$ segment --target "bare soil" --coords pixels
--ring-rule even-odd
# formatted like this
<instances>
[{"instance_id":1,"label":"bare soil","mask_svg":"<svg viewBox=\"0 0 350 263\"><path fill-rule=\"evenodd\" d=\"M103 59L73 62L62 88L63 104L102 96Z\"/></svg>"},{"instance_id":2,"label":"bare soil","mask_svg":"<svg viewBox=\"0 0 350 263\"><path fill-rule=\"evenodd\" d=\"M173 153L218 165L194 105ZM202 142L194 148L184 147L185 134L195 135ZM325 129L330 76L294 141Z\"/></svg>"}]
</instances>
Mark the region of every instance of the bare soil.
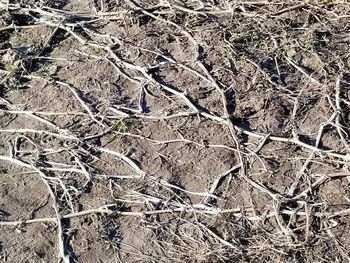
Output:
<instances>
[{"instance_id":1,"label":"bare soil","mask_svg":"<svg viewBox=\"0 0 350 263\"><path fill-rule=\"evenodd\" d=\"M0 8L0 262L9 262L246 262L350 262L350 170L349 126L350 100L350 4L347 0L257 1L201 0L197 1L75 0L56 1L48 0L1 0Z\"/></svg>"}]
</instances>

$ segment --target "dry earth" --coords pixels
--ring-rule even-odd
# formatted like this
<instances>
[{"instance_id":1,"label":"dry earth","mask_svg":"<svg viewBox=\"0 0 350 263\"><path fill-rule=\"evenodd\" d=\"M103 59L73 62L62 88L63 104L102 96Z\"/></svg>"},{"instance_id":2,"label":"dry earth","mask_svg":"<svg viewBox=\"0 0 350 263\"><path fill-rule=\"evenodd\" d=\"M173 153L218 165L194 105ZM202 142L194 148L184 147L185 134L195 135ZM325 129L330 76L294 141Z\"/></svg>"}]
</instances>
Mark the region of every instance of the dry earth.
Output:
<instances>
[{"instance_id":1,"label":"dry earth","mask_svg":"<svg viewBox=\"0 0 350 263\"><path fill-rule=\"evenodd\" d=\"M350 262L350 227L349 115L350 111L350 3L346 0L264 1L196 0L59 0L0 0L0 262L126 262Z\"/></svg>"}]
</instances>

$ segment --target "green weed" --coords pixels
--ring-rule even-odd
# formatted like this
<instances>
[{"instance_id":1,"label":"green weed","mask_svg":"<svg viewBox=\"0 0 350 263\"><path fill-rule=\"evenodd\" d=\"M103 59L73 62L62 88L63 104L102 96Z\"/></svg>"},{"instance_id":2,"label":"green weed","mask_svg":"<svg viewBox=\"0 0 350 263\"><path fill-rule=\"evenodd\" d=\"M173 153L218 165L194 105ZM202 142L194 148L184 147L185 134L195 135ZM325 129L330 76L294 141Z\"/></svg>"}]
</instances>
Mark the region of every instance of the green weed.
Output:
<instances>
[{"instance_id":1,"label":"green weed","mask_svg":"<svg viewBox=\"0 0 350 263\"><path fill-rule=\"evenodd\" d=\"M125 119L121 119L119 120L113 125L111 130L113 131L122 132L127 132L128 130L128 125Z\"/></svg>"}]
</instances>

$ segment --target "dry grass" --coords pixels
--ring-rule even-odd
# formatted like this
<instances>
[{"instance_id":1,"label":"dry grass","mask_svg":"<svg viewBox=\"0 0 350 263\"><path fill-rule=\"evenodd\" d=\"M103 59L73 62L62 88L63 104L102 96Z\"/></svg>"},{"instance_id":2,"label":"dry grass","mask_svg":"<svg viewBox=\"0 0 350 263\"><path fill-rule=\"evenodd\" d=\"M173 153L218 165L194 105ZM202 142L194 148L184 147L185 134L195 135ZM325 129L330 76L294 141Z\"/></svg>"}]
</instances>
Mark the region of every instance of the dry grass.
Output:
<instances>
[{"instance_id":1,"label":"dry grass","mask_svg":"<svg viewBox=\"0 0 350 263\"><path fill-rule=\"evenodd\" d=\"M33 215L15 218L0 206L0 228L21 231L34 225L54 226L56 256L63 262L98 262L88 250L98 250L93 242L100 239L107 252L97 255L102 262L350 262L348 232L350 211L349 182L349 75L350 59L348 51L349 39L350 5L345 1L112 1L86 1L87 8L73 0L60 6L48 1L0 1L1 14L0 147L0 173L17 177L34 173L46 187L50 197L48 214L42 217ZM22 255L37 255L26 262L51 261L45 254L21 249L20 245L9 247L9 237L0 235L0 260L11 262ZM89 240L81 235L90 227L97 232ZM7 181L0 181L0 192L5 193ZM43 96L42 104L37 105L34 100ZM30 209L38 211L44 206ZM209 152L200 158L203 151ZM191 163L183 169L184 163Z\"/></svg>"}]
</instances>

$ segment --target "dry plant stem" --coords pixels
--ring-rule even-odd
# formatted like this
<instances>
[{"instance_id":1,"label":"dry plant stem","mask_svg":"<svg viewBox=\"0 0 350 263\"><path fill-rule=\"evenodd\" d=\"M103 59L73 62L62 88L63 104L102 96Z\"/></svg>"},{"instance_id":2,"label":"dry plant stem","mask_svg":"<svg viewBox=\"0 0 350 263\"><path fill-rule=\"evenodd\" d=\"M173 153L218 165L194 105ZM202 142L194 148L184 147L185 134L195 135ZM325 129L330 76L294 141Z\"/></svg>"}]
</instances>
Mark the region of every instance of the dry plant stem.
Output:
<instances>
[{"instance_id":1,"label":"dry plant stem","mask_svg":"<svg viewBox=\"0 0 350 263\"><path fill-rule=\"evenodd\" d=\"M302 147L310 150L321 155L326 155L347 161L350 161L350 155L346 153L346 155L320 149L316 147L302 142L298 139L294 138L288 138L276 136L268 136L269 140L273 141L282 142L292 143L298 145ZM257 138L264 139L267 135L256 133L251 131L245 130L237 126L234 126L235 129L240 132L249 136ZM217 116L208 113L200 112L199 114L210 119L217 121L220 123L227 123L227 120ZM69 132L58 127L54 124L50 123L50 127L51 126L57 129L55 130L61 131L59 138L63 136L70 139L80 140L78 138L70 134L68 135L61 135ZM36 119L39 118L42 122L46 123L47 121L33 114L29 114L27 115ZM189 116L193 114L183 113L175 117L180 117L187 114ZM23 131L26 129L21 129L17 130L10 130L13 132L19 131ZM38 133L51 133L44 131L38 131ZM28 132L35 132L35 130L28 130ZM194 111L193 115L195 115ZM125 118L125 116L122 117ZM166 117L163 118L166 119ZM168 116L171 117L173 116Z\"/></svg>"},{"instance_id":2,"label":"dry plant stem","mask_svg":"<svg viewBox=\"0 0 350 263\"><path fill-rule=\"evenodd\" d=\"M293 61L288 57L286 56L284 56L287 62L291 64L291 65L305 76L313 83L319 85L324 85L316 79L314 78L306 72Z\"/></svg>"},{"instance_id":3,"label":"dry plant stem","mask_svg":"<svg viewBox=\"0 0 350 263\"><path fill-rule=\"evenodd\" d=\"M83 44L86 44L106 50L116 62L121 63L124 67L135 70L139 72L146 77L147 80L180 98L191 108L196 112L196 114L219 122L227 124L228 120L225 118L213 115L213 114L201 111L188 99L186 95L167 86L159 83L154 80L149 74L147 74L145 69L139 66L136 66L128 62L122 61L109 47L91 43L82 38L75 33L68 27L61 27ZM315 147L302 142L295 138L286 138L275 136L270 136L269 139L273 141L288 142L293 143L302 147L313 151L320 154L323 154L348 161L350 160L350 155L345 155L327 151L324 151ZM236 130L242 132L247 135L250 136L263 139L266 135L263 135L246 130L243 129L237 126L233 126ZM57 24L51 23L45 23L51 26L57 26ZM173 23L163 19L160 20L164 22L173 24ZM254 62L247 60L248 61L258 67ZM149 12L145 11L148 16ZM188 36L187 32L183 33ZM157 20L161 18L156 17ZM178 28L176 24L174 25Z\"/></svg>"},{"instance_id":4,"label":"dry plant stem","mask_svg":"<svg viewBox=\"0 0 350 263\"><path fill-rule=\"evenodd\" d=\"M297 138L289 138L277 136L271 136L268 134L262 134L247 130L245 130L239 127L234 125L234 127L237 131L249 136L265 140L264 142L265 144L266 140L281 142L291 143L312 151L321 155L326 155L348 161L350 160L350 156L329 151L326 151L314 146L302 142ZM188 113L180 113L165 117L155 117L151 116L133 115L124 114L121 118L125 118L129 117L131 118L160 119L164 119L175 118L185 116L193 116L198 114L197 112L192 112ZM199 114L212 120L217 121L220 123L227 123L227 120L221 117L212 115L207 113L200 112Z\"/></svg>"},{"instance_id":5,"label":"dry plant stem","mask_svg":"<svg viewBox=\"0 0 350 263\"><path fill-rule=\"evenodd\" d=\"M85 116L88 114L81 112L51 112L37 111L33 111L15 110L8 110L0 109L0 112L8 113L13 114L35 114L49 116L66 115L72 115L76 116L81 115L81 116Z\"/></svg>"},{"instance_id":6,"label":"dry plant stem","mask_svg":"<svg viewBox=\"0 0 350 263\"><path fill-rule=\"evenodd\" d=\"M141 176L145 176L146 174L136 163L129 158L124 155L121 154L115 151L101 147L95 147L97 150L101 152L110 154L118 157L124 161L126 163L135 171Z\"/></svg>"},{"instance_id":7,"label":"dry plant stem","mask_svg":"<svg viewBox=\"0 0 350 263\"><path fill-rule=\"evenodd\" d=\"M53 206L56 216L56 221L58 230L58 241L60 252L60 257L63 261L65 263L71 263L69 255L67 255L65 247L67 247L65 245L62 222L62 217L60 214L56 199L56 197L51 187L46 179L44 179L43 174L40 170L33 166L33 169L36 170L38 174L40 174L45 185L46 185L50 195L53 202Z\"/></svg>"},{"instance_id":8,"label":"dry plant stem","mask_svg":"<svg viewBox=\"0 0 350 263\"><path fill-rule=\"evenodd\" d=\"M7 133L14 134L18 133L27 134L33 133L36 134L47 135L59 138L70 140L77 140L77 137L69 135L65 135L48 131L44 130L26 129L0 129L0 133Z\"/></svg>"},{"instance_id":9,"label":"dry plant stem","mask_svg":"<svg viewBox=\"0 0 350 263\"><path fill-rule=\"evenodd\" d=\"M0 28L0 32L9 30L24 29L29 29L34 28L39 26L37 25L17 25L13 23L9 25L4 27Z\"/></svg>"},{"instance_id":10,"label":"dry plant stem","mask_svg":"<svg viewBox=\"0 0 350 263\"><path fill-rule=\"evenodd\" d=\"M223 145L210 144L206 144L194 141L187 139L182 136L181 137L180 139L176 139L161 141L153 139L140 135L131 133L123 132L114 132L115 134L124 136L128 136L132 137L137 138L148 141L155 144L167 144L176 143L193 144L201 148L201 149L208 148L217 148L226 149L230 151L237 151L236 149L229 146Z\"/></svg>"},{"instance_id":11,"label":"dry plant stem","mask_svg":"<svg viewBox=\"0 0 350 263\"><path fill-rule=\"evenodd\" d=\"M249 59L244 59L258 69L259 71L270 84L275 87L279 90L282 90L290 95L293 95L293 92L287 89L286 89L282 86L277 84L273 81L272 80L268 74L262 69L261 68L258 64L253 61ZM232 51L231 43L228 43Z\"/></svg>"},{"instance_id":12,"label":"dry plant stem","mask_svg":"<svg viewBox=\"0 0 350 263\"><path fill-rule=\"evenodd\" d=\"M167 116L163 115L161 116L151 115L141 114L135 113L137 114L132 114L126 113L118 109L114 106L110 106L112 107L108 108L118 116L108 116L107 118L111 119L115 118L116 119L125 118L129 118L149 120L166 120L176 118L185 117L189 117L198 116L198 114L204 115L196 111L182 112L175 113L171 115ZM225 122L222 118L213 116L212 120L213 119L214 119L220 122Z\"/></svg>"},{"instance_id":13,"label":"dry plant stem","mask_svg":"<svg viewBox=\"0 0 350 263\"><path fill-rule=\"evenodd\" d=\"M307 243L309 240L310 234L310 230L312 222L312 220L311 215L312 211L309 204L306 201L304 204L306 216L306 220L305 235L305 242Z\"/></svg>"},{"instance_id":14,"label":"dry plant stem","mask_svg":"<svg viewBox=\"0 0 350 263\"><path fill-rule=\"evenodd\" d=\"M114 59L119 63L121 63L124 67L138 71L149 81L155 85L160 87L170 93L178 97L184 101L186 105L192 109L193 110L199 113L199 111L197 107L193 104L183 92L179 92L164 84L162 84L154 80L146 71L143 67L137 66L134 65L128 62L123 61L108 47L104 47L107 51L112 57Z\"/></svg>"},{"instance_id":15,"label":"dry plant stem","mask_svg":"<svg viewBox=\"0 0 350 263\"><path fill-rule=\"evenodd\" d=\"M321 155L326 155L348 161L350 160L350 155L339 154L331 151L326 151L311 145L305 143L296 138L289 138L277 136L272 136L264 134L258 133L252 131L246 130L234 125L234 127L237 131L249 136L256 138L264 139L272 141L291 143L302 147L303 148L310 150ZM138 118L143 119L141 118L148 119L168 119L186 116L191 117L189 116L194 116L198 114L197 112L181 113L168 116L160 117L136 115L132 115L119 112L115 112L118 114L124 114L118 118ZM202 112L198 113L202 116L221 123L227 123L227 120L221 117L212 115L212 114ZM116 111L112 109L110 110Z\"/></svg>"},{"instance_id":16,"label":"dry plant stem","mask_svg":"<svg viewBox=\"0 0 350 263\"><path fill-rule=\"evenodd\" d=\"M217 240L224 245L236 250L238 249L237 247L238 243L235 241L236 246L229 242L225 240L219 236L211 230L206 226L203 224L198 222L197 224L200 226L205 230L212 236Z\"/></svg>"},{"instance_id":17,"label":"dry plant stem","mask_svg":"<svg viewBox=\"0 0 350 263\"><path fill-rule=\"evenodd\" d=\"M67 131L62 129L57 125L41 117L36 115L37 114L27 112L25 115L39 121L52 128L56 130L61 134L64 135L68 135L68 133ZM3 98L0 98L0 102L2 102L11 109L17 110L19 110L15 107L9 102Z\"/></svg>"},{"instance_id":18,"label":"dry plant stem","mask_svg":"<svg viewBox=\"0 0 350 263\"><path fill-rule=\"evenodd\" d=\"M209 191L207 192L210 194L214 194L221 180L225 177L232 172L236 170L242 166L242 163L239 163L223 173L218 176L214 181L211 186ZM205 204L210 200L210 196L206 196L201 202Z\"/></svg>"},{"instance_id":19,"label":"dry plant stem","mask_svg":"<svg viewBox=\"0 0 350 263\"><path fill-rule=\"evenodd\" d=\"M240 3L240 8L235 8L231 5L226 9L214 8L210 8L204 7L204 3L201 9L196 10L192 9L180 5L172 4L170 6L171 8L176 9L183 12L195 15L217 15L232 14L236 11L238 10L240 14L246 17L256 17L257 15L256 13L250 12L245 12L243 7L242 7Z\"/></svg>"},{"instance_id":20,"label":"dry plant stem","mask_svg":"<svg viewBox=\"0 0 350 263\"><path fill-rule=\"evenodd\" d=\"M308 167L310 163L315 156L315 151L312 151L308 158L305 162L300 170L296 175L296 177L288 192L289 197L290 196L293 196L296 189L301 179ZM324 123L322 123L319 129L315 144L315 148L318 148L321 141L324 130L325 127L331 123L332 123L337 114L335 113L333 113L329 119Z\"/></svg>"},{"instance_id":21,"label":"dry plant stem","mask_svg":"<svg viewBox=\"0 0 350 263\"><path fill-rule=\"evenodd\" d=\"M137 165L136 163L126 156L122 154L112 150L103 148L104 147L97 147L97 148L100 152L104 152L118 157L124 161L126 163L141 176L144 176L145 174ZM17 130L0 130L0 134L1 132L12 133L31 133L44 134L51 135L55 137L65 138L66 139L77 140L77 138L75 137L66 136L54 133L44 131L40 131L28 129L19 129ZM79 172L80 173L86 174L87 173L83 170L69 169L61 169L61 171ZM55 168L51 170L59 171L59 168ZM91 147L96 148L95 145ZM48 170L51 168L44 168Z\"/></svg>"},{"instance_id":22,"label":"dry plant stem","mask_svg":"<svg viewBox=\"0 0 350 263\"><path fill-rule=\"evenodd\" d=\"M258 146L254 151L255 154L258 154L260 150L261 150L268 140L271 134L270 133L268 134L263 138L262 139Z\"/></svg>"},{"instance_id":23,"label":"dry plant stem","mask_svg":"<svg viewBox=\"0 0 350 263\"><path fill-rule=\"evenodd\" d=\"M350 173L336 173L332 174L327 174L320 176L320 178L315 181L312 185L297 195L292 198L294 200L298 200L303 197L307 196L307 194L322 184L328 180L333 178L350 177Z\"/></svg>"},{"instance_id":24,"label":"dry plant stem","mask_svg":"<svg viewBox=\"0 0 350 263\"><path fill-rule=\"evenodd\" d=\"M194 69L182 63L175 60L175 59L158 52L141 47L135 45L131 43L127 43L131 46L142 51L148 52L159 56L163 58L172 64L176 65L188 71L194 75L204 80L209 83L211 82L208 78L201 73ZM162 63L162 62L158 64L160 65L154 66L157 67L162 64L165 64L165 62Z\"/></svg>"},{"instance_id":25,"label":"dry plant stem","mask_svg":"<svg viewBox=\"0 0 350 263\"><path fill-rule=\"evenodd\" d=\"M253 221L260 221L268 219L266 218L276 217L277 213L273 212L263 216L252 215L254 210L251 208L217 209L205 206L200 204L196 205L182 205L178 208L150 211L130 212L120 211L113 209L118 206L114 204L109 205L105 205L98 208L81 211L60 216L63 219L67 219L76 217L87 216L93 214L101 214L125 216L140 217L171 213L199 213L211 215L228 214L235 216L239 218L243 217L248 220ZM299 211L294 211L283 209L279 210L278 214L305 216L309 214L312 216L319 218L332 218L350 215L350 208L333 212L312 212L314 213ZM0 226L14 226L24 224L40 223L45 222L56 222L58 217L48 217L46 218L40 218L27 220L7 221L0 221Z\"/></svg>"},{"instance_id":26,"label":"dry plant stem","mask_svg":"<svg viewBox=\"0 0 350 263\"><path fill-rule=\"evenodd\" d=\"M46 25L54 27L58 27L63 30L64 30L74 37L75 38L83 45L85 45L87 41L87 40L75 33L70 26L59 23L55 23L51 21L41 19L37 21L39 22L38 23L46 24Z\"/></svg>"},{"instance_id":27,"label":"dry plant stem","mask_svg":"<svg viewBox=\"0 0 350 263\"><path fill-rule=\"evenodd\" d=\"M230 1L218 7L211 1L197 0L199 8L176 5L171 1L160 1L158 5L150 7L140 7L148 5L140 0L126 0L120 7L126 9L110 12L105 0L98 0L96 14L77 14L44 6L40 8L32 8L28 6L7 4L8 10L21 14L31 13L36 27L47 25L55 29L44 45L49 44L51 36L59 29L65 30L71 41L78 43L82 50L98 52L101 56L91 55L82 51L76 51L86 59L92 61L103 60L112 65L119 78L129 80L135 87L139 88L137 106L100 104L95 111L84 99L78 89L63 81L28 75L23 71L20 78L48 81L67 88L86 113L81 113L85 121L97 123L102 128L95 134L82 136L45 119L45 116L65 115L60 113L26 111L4 100L0 100L6 110L0 110L4 114L19 114L36 120L47 126L48 130L1 128L0 134L14 133L16 138L13 149L14 154L10 157L0 155L0 161L8 161L39 174L46 185L54 202L55 216L8 222L0 222L0 226L24 226L31 223L50 222L58 224L58 242L61 258L65 263L70 260L65 251L62 219L76 218L97 214L114 217L136 217L142 222L158 228L162 223L158 219L172 217L178 220L185 216L193 217L198 223L196 228L203 234L206 233L206 247L213 243L215 248L205 251L210 255L217 253L216 246L221 252L220 257L225 258L227 250L242 256L239 244L233 240L224 238L209 227L215 225L202 222L200 218L203 217L211 221L225 217L239 219L255 228L256 220L262 223L269 218L277 222L277 233L272 233L266 243L280 241L279 245L263 245L256 250L267 248L275 251L287 258L288 254L284 250L289 247L304 249L305 244L315 239L313 220L320 222L326 227L320 231L327 231L346 259L347 255L330 230L335 217L350 216L350 209L337 211L329 210L326 204L310 205L309 201L301 201L321 185L336 177L350 177L348 173L341 173L317 175L311 173L312 184L301 192L295 193L311 163L328 156L324 166L350 162L350 155L324 150L321 145L322 134L326 125L335 127L346 150L348 146L345 119L342 119L343 103L347 103L340 92L342 75L338 76L334 94L327 95L333 114L319 129L315 145L303 142L294 129L292 138L263 134L240 127L230 116L226 95L227 87L216 79L200 60L200 46L194 38L198 33L191 26L191 19L185 23L178 24L172 20L179 12L193 14L193 19L198 15L209 18L213 14L238 19L249 16L261 21L294 10L301 9L313 11L313 5L306 3L281 3L265 1ZM103 139L115 134L131 137L139 143L141 139L148 143L166 146L173 143L190 144L188 148L224 148L235 153L234 166L224 173L215 176L207 192L196 192L187 190L145 173L148 167L142 167L126 155L104 147L97 147L90 141L95 138ZM193 51L188 62L179 62L169 56L134 45L118 36L111 36L94 32L87 24L104 22L131 11L132 15L132 23L140 17L148 16L152 18L150 24L158 26L160 22L170 26L176 39L180 33ZM52 178L45 176L46 171L74 175L85 176L87 181L102 178L108 178L110 194L114 197L114 187L121 191L125 190L114 178L143 178L157 190L160 184L162 191L150 190L155 196L130 192L115 199L116 204L111 204L78 212L72 209L67 215L60 216L56 198L67 199L73 208L71 192L78 193L74 186L64 184L60 176ZM143 128L134 132L115 132L114 120L129 118L139 119L141 123L151 120L164 120L179 118L190 120L194 117L207 121L212 120L228 128L234 142L228 142L221 145L208 144L190 140L181 134L179 138L164 140L154 140L152 135L142 136ZM310 151L310 155L304 163L289 190L289 196L286 198L249 176L257 166L260 171L269 172L259 154L267 141L273 141L297 145L305 151ZM237 169L246 183L272 198L273 206L261 215L252 204L249 208L222 209L205 205L211 199L220 198L214 194L225 176L234 174ZM198 83L210 84L221 97L221 113L212 113L193 100L184 87L178 89L159 80L151 72L159 70L164 66L169 66L181 72L186 71L194 76ZM179 101L187 108L182 112L164 116L143 110L147 97L152 95L148 90L146 85L157 87L162 95L173 101ZM99 160L92 152L101 154L101 163L105 160L107 154L115 156L120 159L132 170L130 175L112 175L89 173L96 168L89 162ZM21 145L23 137L29 142L32 133L50 137L59 138L63 146L58 149L42 149L34 144L34 150L22 150ZM247 76L249 71L241 73L254 82L261 72L268 82L267 86L279 91L294 99L296 93L276 83L262 65L243 58L258 69L253 77ZM135 49L138 54L148 52L164 61L151 65L142 66L118 51L128 48ZM23 162L19 158L47 156L49 161L61 152L70 154L69 164L52 161L34 164ZM317 84L312 86L318 91L326 86L326 82L321 83L289 57L284 58L290 65L306 77L308 81ZM256 149L248 149L252 144L249 137L246 144L240 143L241 133L261 140ZM178 192L204 197L201 203L193 204L187 202ZM284 74L286 62L279 63L276 55L274 59L279 77ZM183 245L188 245L175 230L172 234ZM64 193L60 196L55 196L54 186L62 188ZM296 236L296 231L305 232L305 241L299 242L300 235ZM295 122L299 103L296 98L293 113ZM18 70L4 73L17 78ZM124 211L119 208L129 204L131 210ZM143 253L134 248L129 252L138 255ZM254 166L250 159L260 161L261 165ZM290 208L290 201L297 204L297 208ZM155 257L143 255L153 261L158 261ZM282 7L270 11L272 5ZM323 23L323 19L319 18L314 14L319 23ZM192 237L189 238L198 244L201 242ZM277 51L279 47L275 39L275 47ZM115 52L114 46L122 48ZM248 257L255 252L248 251ZM88 156L86 163L84 156ZM246 23L242 20L238 23Z\"/></svg>"},{"instance_id":28,"label":"dry plant stem","mask_svg":"<svg viewBox=\"0 0 350 263\"><path fill-rule=\"evenodd\" d=\"M335 108L336 116L336 127L339 135L346 150L347 152L349 149L349 145L344 135L344 133L345 133L341 127L340 121L340 117L342 117L342 110L340 100L340 82L342 77L341 75L337 77L337 78L335 86L335 102L336 110Z\"/></svg>"},{"instance_id":29,"label":"dry plant stem","mask_svg":"<svg viewBox=\"0 0 350 263\"><path fill-rule=\"evenodd\" d=\"M224 114L225 120L226 118L226 123L230 131L233 140L234 140L236 148L237 148L237 153L240 164L239 166L240 170L240 175L249 183L256 187L257 184L248 178L247 178L246 174L245 165L245 161L243 158L241 151L241 145L237 135L236 130L228 110L228 105L225 93L223 90L214 79L204 65L200 62L197 63L200 64L201 68L205 73L210 81L217 91L220 94L223 106Z\"/></svg>"},{"instance_id":30,"label":"dry plant stem","mask_svg":"<svg viewBox=\"0 0 350 263\"><path fill-rule=\"evenodd\" d=\"M288 241L288 242L292 242L292 239L293 233L290 229L285 226L284 225L283 220L280 214L280 208L281 202L278 200L274 200L273 203L273 207L275 211L275 217L278 224L281 230L284 234Z\"/></svg>"},{"instance_id":31,"label":"dry plant stem","mask_svg":"<svg viewBox=\"0 0 350 263\"><path fill-rule=\"evenodd\" d=\"M51 12L50 11L46 11L39 7L35 7L35 8L21 6L17 4L9 4L8 6L8 10L13 11L20 11L24 13L32 12L40 14L51 17L54 17L59 19L63 19L65 18L64 11L52 8L50 8ZM5 4L1 3L0 3L0 7L3 8Z\"/></svg>"},{"instance_id":32,"label":"dry plant stem","mask_svg":"<svg viewBox=\"0 0 350 263\"><path fill-rule=\"evenodd\" d=\"M334 235L331 230L331 227L328 221L323 221L322 223L326 231L329 236L334 242L338 250L347 261L350 262L350 258L347 250L343 245Z\"/></svg>"},{"instance_id":33,"label":"dry plant stem","mask_svg":"<svg viewBox=\"0 0 350 263\"><path fill-rule=\"evenodd\" d=\"M237 148L241 162L243 162L242 158L240 154L240 144L238 139L237 136L235 128L231 119L231 117L228 110L228 105L225 93L224 92L211 75L210 73L201 62L198 62L198 64L202 67L200 68L204 71L208 78L219 94L220 94L223 106L224 113L224 117L228 126L232 136Z\"/></svg>"},{"instance_id":34,"label":"dry plant stem","mask_svg":"<svg viewBox=\"0 0 350 263\"><path fill-rule=\"evenodd\" d=\"M159 19L158 17L153 16L153 15L146 11L141 9L142 12L147 15L155 18L160 20L160 21L168 23L174 26L191 41L194 47L195 53L195 59L194 59L200 66L202 70L203 71L204 71L207 78L215 88L217 90L221 97L223 105L225 122L228 126L231 133L233 139L236 145L239 158L241 164L244 164L243 159L240 150L240 144L236 134L236 131L228 111L227 104L226 96L224 92L220 86L219 86L210 73L203 64L203 63L198 60L199 54L199 46L198 44L188 32L181 29L178 25L168 21L168 20ZM191 104L186 103L197 111L199 110L191 103ZM243 168L242 173L245 174L244 169L244 165L241 165L238 167Z\"/></svg>"},{"instance_id":35,"label":"dry plant stem","mask_svg":"<svg viewBox=\"0 0 350 263\"><path fill-rule=\"evenodd\" d=\"M77 154L73 152L72 151L72 155L73 155L76 162L79 166L81 170L85 176L87 180L87 182L90 182L92 178L90 174L86 169L84 165Z\"/></svg>"},{"instance_id":36,"label":"dry plant stem","mask_svg":"<svg viewBox=\"0 0 350 263\"><path fill-rule=\"evenodd\" d=\"M94 121L100 125L100 126L105 127L105 125L101 122L97 120L89 108L85 103L80 97L77 92L75 88L72 87L68 84L64 82L60 81L55 81L56 83L66 87L67 88L71 91L74 96L79 102L82 106L88 113L93 121Z\"/></svg>"},{"instance_id":37,"label":"dry plant stem","mask_svg":"<svg viewBox=\"0 0 350 263\"><path fill-rule=\"evenodd\" d=\"M334 152L322 150L322 149L316 147L300 141L299 139L295 138L288 138L276 136L270 136L269 138L271 141L284 142L292 143L296 145L300 146L306 149L311 150L321 155L329 155L327 156L338 158L343 160L348 161L350 160L350 155L339 154ZM263 139L265 137L264 135L245 130L242 130L243 133L250 136ZM240 128L237 129L241 130Z\"/></svg>"},{"instance_id":38,"label":"dry plant stem","mask_svg":"<svg viewBox=\"0 0 350 263\"><path fill-rule=\"evenodd\" d=\"M218 210L203 206L195 206L197 205L189 206L182 206L179 208L158 210L152 211L134 212L130 212L118 211L114 209L116 206L114 203L109 205L105 205L98 208L86 210L79 212L72 213L62 216L62 219L67 219L76 217L87 216L93 214L103 214L112 215L127 216L140 217L156 215L161 214L186 212L191 213L201 213L213 215L223 213L231 213L240 216L242 210L241 208L221 210ZM46 222L56 222L58 218L52 217L36 219L25 220L11 221L4 221L0 222L0 225L5 226L14 226L22 224L26 224ZM253 220L257 220L257 218L252 218Z\"/></svg>"},{"instance_id":39,"label":"dry plant stem","mask_svg":"<svg viewBox=\"0 0 350 263\"><path fill-rule=\"evenodd\" d=\"M277 16L290 11L302 8L303 7L307 6L307 4L306 3L302 3L300 4L294 5L283 9L269 15Z\"/></svg>"},{"instance_id":40,"label":"dry plant stem","mask_svg":"<svg viewBox=\"0 0 350 263\"><path fill-rule=\"evenodd\" d=\"M152 76L147 73L146 69L140 66L137 66L131 63L124 61L115 54L110 48L110 47L87 42L86 44L106 50L115 61L123 67L134 70L140 73L145 77L147 81L176 96L183 100L186 105L195 112L196 115L200 115L207 118L221 122L226 122L226 120L207 112L201 111L195 106L183 92L180 92L164 84L162 84L156 81Z\"/></svg>"},{"instance_id":41,"label":"dry plant stem","mask_svg":"<svg viewBox=\"0 0 350 263\"><path fill-rule=\"evenodd\" d=\"M97 147L97 150L117 156L130 166L133 169L141 176L144 176L145 174L136 164L136 163L126 156L115 151L109 149L105 149L102 147ZM80 141L79 138L71 134L71 132L62 129L55 124L52 123L44 119L33 114L24 114L26 115L42 122L49 125L60 132L60 134L56 137L62 137L73 140ZM39 131L27 129L21 129L19 130L0 130L0 132L12 132L10 133L26 132L42 134L47 134L55 136L55 133L43 131ZM9 107L13 107L12 104L4 99L0 98L0 102L3 101ZM91 146L92 148L96 148L95 146Z\"/></svg>"},{"instance_id":42,"label":"dry plant stem","mask_svg":"<svg viewBox=\"0 0 350 263\"><path fill-rule=\"evenodd\" d=\"M248 177L244 174L241 174L241 177L249 184L253 187L259 190L260 191L265 193L271 197L274 201L279 202L282 197L278 194L271 191L263 185L256 182Z\"/></svg>"},{"instance_id":43,"label":"dry plant stem","mask_svg":"<svg viewBox=\"0 0 350 263\"><path fill-rule=\"evenodd\" d=\"M243 159L240 150L240 144L236 134L235 126L233 124L230 116L228 111L227 104L226 96L224 92L211 75L202 62L198 60L199 55L199 45L188 32L184 30L176 24L167 20L162 19L140 8L141 12L149 16L171 25L178 29L178 30L190 40L193 45L195 53L194 57L194 61L195 61L199 64L201 68L205 73L208 79L219 93L221 97L223 105L225 122L224 123L228 125L230 131L237 148L238 155L241 163L244 164ZM182 98L186 103L188 105L194 109L195 111L200 112L191 102L186 101L187 97ZM244 165L239 167L243 168L242 174L245 174L244 169ZM128 1L134 6L136 4L132 1Z\"/></svg>"},{"instance_id":44,"label":"dry plant stem","mask_svg":"<svg viewBox=\"0 0 350 263\"><path fill-rule=\"evenodd\" d=\"M190 195L203 196L212 198L216 199L219 198L212 193L208 192L192 192L179 187L175 185L169 183L164 180L161 180L160 183L163 186L178 190L182 192L186 193Z\"/></svg>"},{"instance_id":45,"label":"dry plant stem","mask_svg":"<svg viewBox=\"0 0 350 263\"><path fill-rule=\"evenodd\" d=\"M52 200L53 204L53 206L56 216L53 221L57 223L58 233L59 255L59 256L63 261L65 263L70 263L70 257L67 255L65 247L62 222L62 217L60 214L56 199L56 197L48 181L49 178L39 169L35 166L16 159L11 157L4 156L0 156L0 160L9 161L19 166L29 168L39 174L43 182L46 186L48 190Z\"/></svg>"}]
</instances>

